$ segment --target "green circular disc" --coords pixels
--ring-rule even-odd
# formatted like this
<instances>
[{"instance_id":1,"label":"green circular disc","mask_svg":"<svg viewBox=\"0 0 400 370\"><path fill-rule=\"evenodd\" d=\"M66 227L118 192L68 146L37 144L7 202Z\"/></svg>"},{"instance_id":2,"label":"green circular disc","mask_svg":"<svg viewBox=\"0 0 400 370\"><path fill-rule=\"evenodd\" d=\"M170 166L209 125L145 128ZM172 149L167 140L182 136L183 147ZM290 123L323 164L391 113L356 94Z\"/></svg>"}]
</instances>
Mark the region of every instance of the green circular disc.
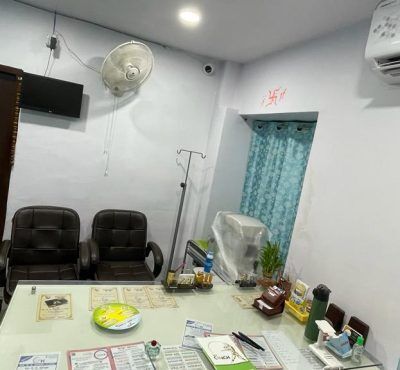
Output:
<instances>
[{"instance_id":1,"label":"green circular disc","mask_svg":"<svg viewBox=\"0 0 400 370\"><path fill-rule=\"evenodd\" d=\"M134 307L126 304L118 303L110 303L99 306L95 309L93 313L93 319L96 324L102 328L106 329L111 330L119 331L128 329L133 327L137 325L141 320L141 315L138 310Z\"/></svg>"}]
</instances>

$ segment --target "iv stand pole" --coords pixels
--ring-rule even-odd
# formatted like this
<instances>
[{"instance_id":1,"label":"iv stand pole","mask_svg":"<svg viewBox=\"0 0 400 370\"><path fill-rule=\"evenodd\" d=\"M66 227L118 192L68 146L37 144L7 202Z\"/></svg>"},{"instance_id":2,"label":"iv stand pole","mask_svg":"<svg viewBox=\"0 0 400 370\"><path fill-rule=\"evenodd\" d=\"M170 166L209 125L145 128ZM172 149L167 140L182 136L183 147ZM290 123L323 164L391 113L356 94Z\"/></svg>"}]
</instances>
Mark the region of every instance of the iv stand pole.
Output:
<instances>
[{"instance_id":1,"label":"iv stand pole","mask_svg":"<svg viewBox=\"0 0 400 370\"><path fill-rule=\"evenodd\" d=\"M199 154L203 160L206 158L206 155L200 152L193 151L184 149L177 150L177 154L181 154L181 152L189 152L189 157L188 164L186 170L186 174L185 181L179 184L182 189L179 208L175 228L173 240L170 255L167 271L167 275L171 268L172 264L176 245L177 238L179 230L180 222L186 193L187 185L187 181L189 173L192 154Z\"/></svg>"}]
</instances>

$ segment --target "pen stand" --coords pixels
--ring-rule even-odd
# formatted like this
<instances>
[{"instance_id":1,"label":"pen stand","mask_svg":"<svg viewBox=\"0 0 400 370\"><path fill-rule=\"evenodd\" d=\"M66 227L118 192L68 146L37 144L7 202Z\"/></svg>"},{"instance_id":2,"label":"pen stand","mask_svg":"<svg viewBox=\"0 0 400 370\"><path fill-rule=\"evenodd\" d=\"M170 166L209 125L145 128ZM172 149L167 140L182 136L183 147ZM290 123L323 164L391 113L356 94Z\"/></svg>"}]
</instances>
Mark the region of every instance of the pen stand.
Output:
<instances>
[{"instance_id":1,"label":"pen stand","mask_svg":"<svg viewBox=\"0 0 400 370\"><path fill-rule=\"evenodd\" d=\"M212 282L213 276L211 273L206 273L203 271L197 271L195 275L195 280L196 288L201 289L203 289L207 290L212 288L213 286Z\"/></svg>"},{"instance_id":2,"label":"pen stand","mask_svg":"<svg viewBox=\"0 0 400 370\"><path fill-rule=\"evenodd\" d=\"M305 306L301 305L298 305L293 302L289 300L286 300L285 303L286 310L298 320L302 323L306 323L307 322L309 317L309 313L306 310Z\"/></svg>"},{"instance_id":3,"label":"pen stand","mask_svg":"<svg viewBox=\"0 0 400 370\"><path fill-rule=\"evenodd\" d=\"M285 292L281 289L275 286L269 288L259 297L254 300L253 306L268 316L271 316L279 314L283 312L285 305Z\"/></svg>"},{"instance_id":4,"label":"pen stand","mask_svg":"<svg viewBox=\"0 0 400 370\"><path fill-rule=\"evenodd\" d=\"M168 290L190 290L195 288L195 275L192 273L183 273L176 276L176 273L173 271L169 271L167 275L167 280L163 281L164 287Z\"/></svg>"},{"instance_id":5,"label":"pen stand","mask_svg":"<svg viewBox=\"0 0 400 370\"><path fill-rule=\"evenodd\" d=\"M257 283L256 282L255 275L253 274L242 274L239 279L235 281L235 284L238 284L240 288L251 288L256 287Z\"/></svg>"},{"instance_id":6,"label":"pen stand","mask_svg":"<svg viewBox=\"0 0 400 370\"><path fill-rule=\"evenodd\" d=\"M167 279L163 283L164 287L169 291L176 290L182 290L203 289L207 290L213 288L212 279L212 274L201 271L194 273L183 273L176 276L174 271L170 271L167 276Z\"/></svg>"}]
</instances>

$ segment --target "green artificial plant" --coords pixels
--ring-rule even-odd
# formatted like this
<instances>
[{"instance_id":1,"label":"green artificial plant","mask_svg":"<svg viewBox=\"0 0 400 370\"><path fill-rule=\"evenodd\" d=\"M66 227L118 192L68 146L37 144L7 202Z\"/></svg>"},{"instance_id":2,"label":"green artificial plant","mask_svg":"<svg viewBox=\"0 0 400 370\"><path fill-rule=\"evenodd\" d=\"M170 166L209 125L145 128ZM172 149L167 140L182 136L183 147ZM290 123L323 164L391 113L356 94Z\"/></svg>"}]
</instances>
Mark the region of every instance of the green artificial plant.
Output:
<instances>
[{"instance_id":1,"label":"green artificial plant","mask_svg":"<svg viewBox=\"0 0 400 370\"><path fill-rule=\"evenodd\" d=\"M283 266L283 262L281 257L280 248L280 242L272 242L268 241L261 251L260 257L260 261L262 269L263 275L267 277L271 278L276 271Z\"/></svg>"}]
</instances>

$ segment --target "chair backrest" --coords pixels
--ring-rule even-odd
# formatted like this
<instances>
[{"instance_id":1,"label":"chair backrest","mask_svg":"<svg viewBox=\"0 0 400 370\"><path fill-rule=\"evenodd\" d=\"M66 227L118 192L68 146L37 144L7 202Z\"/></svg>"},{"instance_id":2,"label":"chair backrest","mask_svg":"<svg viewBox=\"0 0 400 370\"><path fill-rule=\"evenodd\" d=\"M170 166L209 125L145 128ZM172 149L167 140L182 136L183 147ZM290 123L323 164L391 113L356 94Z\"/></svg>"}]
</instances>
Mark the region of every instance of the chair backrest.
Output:
<instances>
[{"instance_id":1,"label":"chair backrest","mask_svg":"<svg viewBox=\"0 0 400 370\"><path fill-rule=\"evenodd\" d=\"M76 263L78 256L78 251L80 227L80 222L78 214L73 210L68 208L47 206L30 206L18 210L14 215L13 220L11 240L10 265L56 264L65 263Z\"/></svg>"},{"instance_id":2,"label":"chair backrest","mask_svg":"<svg viewBox=\"0 0 400 370\"><path fill-rule=\"evenodd\" d=\"M99 247L99 253L100 261L140 261L145 259L145 253L147 233L147 221L146 217L143 213L135 211L106 209L99 212L95 215L93 222L92 237L97 243Z\"/></svg>"}]
</instances>

